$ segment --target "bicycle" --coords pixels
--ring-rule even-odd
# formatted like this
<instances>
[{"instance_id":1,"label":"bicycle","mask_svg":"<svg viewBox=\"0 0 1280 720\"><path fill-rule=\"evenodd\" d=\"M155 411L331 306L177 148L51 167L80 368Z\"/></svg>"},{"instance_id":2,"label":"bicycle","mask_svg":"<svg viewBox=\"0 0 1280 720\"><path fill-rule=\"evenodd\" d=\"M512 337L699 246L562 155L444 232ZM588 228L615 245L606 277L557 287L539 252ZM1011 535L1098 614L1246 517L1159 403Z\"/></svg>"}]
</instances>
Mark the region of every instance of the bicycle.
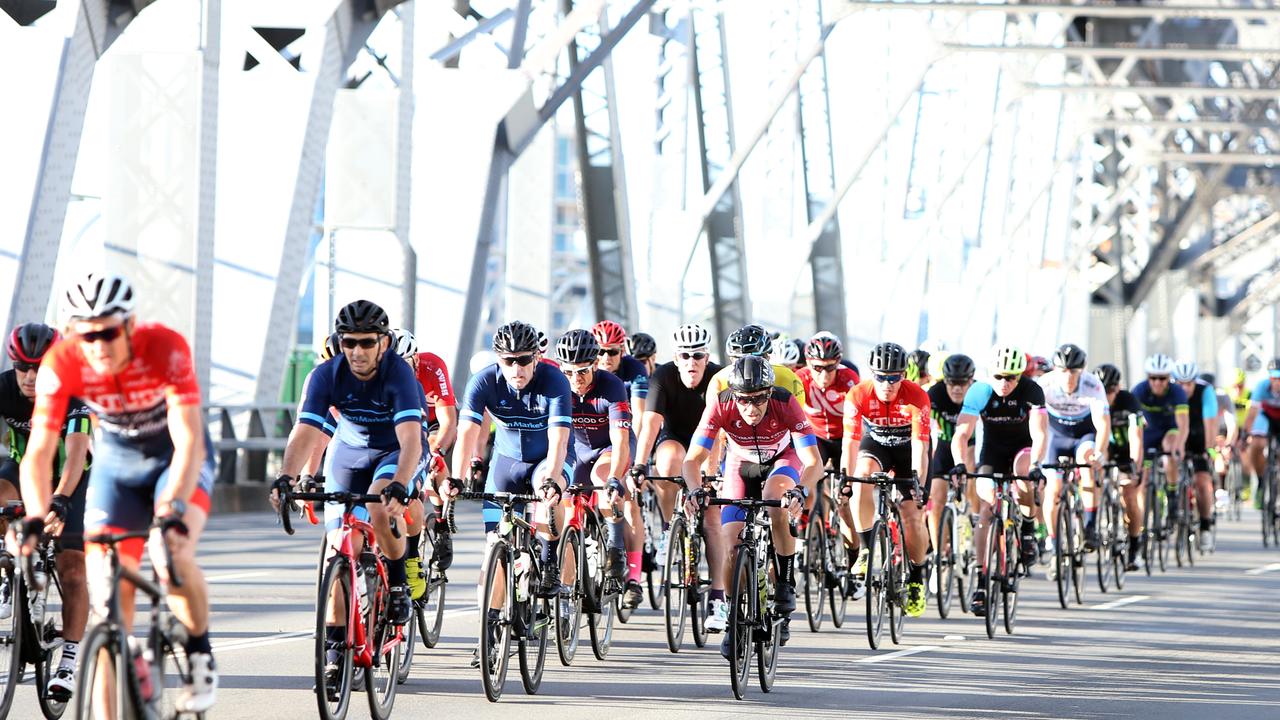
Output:
<instances>
[{"instance_id":1,"label":"bicycle","mask_svg":"<svg viewBox=\"0 0 1280 720\"><path fill-rule=\"evenodd\" d=\"M656 611L663 609L665 597L662 585L662 566L659 562L666 559L658 557L658 540L663 532L661 510L655 493L650 489L638 487L637 491L640 495L641 515L643 525L644 539L642 550L642 567L646 580L646 593L650 608Z\"/></svg>"},{"instance_id":2,"label":"bicycle","mask_svg":"<svg viewBox=\"0 0 1280 720\"><path fill-rule=\"evenodd\" d=\"M803 542L798 546L797 559L799 591L803 595L807 620L811 631L818 632L822 624L824 604L829 605L833 625L838 628L843 626L850 597L855 595L851 570L852 557L843 537L841 517L836 510L836 500L830 491L828 480L838 477L840 470L828 469L819 479L809 521L804 530Z\"/></svg>"},{"instance_id":3,"label":"bicycle","mask_svg":"<svg viewBox=\"0 0 1280 720\"><path fill-rule=\"evenodd\" d=\"M1235 448L1231 448L1230 457L1227 464L1227 469L1224 479L1224 488L1227 493L1226 517L1239 522L1242 518L1243 506L1244 474L1243 465L1239 456L1239 451Z\"/></svg>"},{"instance_id":4,"label":"bicycle","mask_svg":"<svg viewBox=\"0 0 1280 720\"><path fill-rule=\"evenodd\" d=\"M76 690L74 697L77 719L99 717L101 711L110 706L116 719L139 718L167 720L184 714L203 719L205 713L178 713L166 697L165 691L173 675L166 676L167 657L184 683L191 680L185 652L178 653L188 638L188 630L168 610L166 585L160 581L157 569L153 568L150 579L120 563L118 544L132 540L149 540L153 530L165 531L173 523L158 518L149 530L119 534L103 533L86 537L85 542L104 546L111 576L110 591L105 607L94 609L101 617L90 627L80 648ZM121 584L127 582L151 600L150 624L144 643L128 635L120 607ZM169 548L161 536L165 565L170 569L169 585L182 587L181 578L174 572Z\"/></svg>"},{"instance_id":5,"label":"bicycle","mask_svg":"<svg viewBox=\"0 0 1280 720\"><path fill-rule=\"evenodd\" d=\"M56 570L56 540L45 535L38 543L35 558L46 580L32 584L26 573L17 572L15 558L6 550L0 549L0 591L8 595L11 606L11 616L0 622L0 646L9 646L0 655L0 660L8 661L8 669L0 670L5 686L0 701L0 718L8 716L16 687L21 681L28 663L34 667L37 698L43 716L49 720L57 720L64 714L69 697L55 698L47 690L49 679L57 663L55 655L63 643L61 623L62 589ZM26 515L23 501L12 501L0 510L0 519L7 524L19 523Z\"/></svg>"},{"instance_id":6,"label":"bicycle","mask_svg":"<svg viewBox=\"0 0 1280 720\"><path fill-rule=\"evenodd\" d=\"M600 660L605 660L611 645L616 601L621 598L622 584L617 578L610 577L608 571L606 522L597 506L597 489L593 486L570 486L564 492L573 498L573 511L559 542L559 565L561 569L574 568L574 579L562 596L557 624L557 651L563 665L569 666L575 658L581 624L581 615L585 611L593 653Z\"/></svg>"},{"instance_id":7,"label":"bicycle","mask_svg":"<svg viewBox=\"0 0 1280 720\"><path fill-rule=\"evenodd\" d=\"M1168 451L1148 451L1148 459L1144 464L1144 471L1147 475L1145 494L1144 525L1144 546L1143 550L1145 571L1148 576L1152 574L1154 566L1158 566L1162 573L1167 569L1168 545L1170 530L1167 526L1169 500L1166 478L1165 463L1170 462L1173 456Z\"/></svg>"},{"instance_id":8,"label":"bicycle","mask_svg":"<svg viewBox=\"0 0 1280 720\"><path fill-rule=\"evenodd\" d=\"M962 612L969 612L974 573L977 562L976 551L973 541L975 528L964 487L963 476L952 476L946 480L948 484L947 494L937 531L934 556L934 576L937 582L937 604L940 617L945 620L949 615L952 603L953 594L958 594Z\"/></svg>"},{"instance_id":9,"label":"bicycle","mask_svg":"<svg viewBox=\"0 0 1280 720\"><path fill-rule=\"evenodd\" d=\"M771 524L767 512L767 508L782 508L782 500L763 500L711 498L708 504L714 506L736 506L748 512L739 538L730 589L728 626L731 685L735 698L741 700L745 694L753 651L757 661L759 684L763 692L770 693L776 680L779 649L780 626L785 619L775 613L773 603L776 593L776 578L771 576L769 563L773 553Z\"/></svg>"},{"instance_id":10,"label":"bicycle","mask_svg":"<svg viewBox=\"0 0 1280 720\"><path fill-rule=\"evenodd\" d=\"M668 538L661 578L663 616L668 650L676 654L682 647L687 623L692 628L695 647L705 647L708 634L705 624L709 611L710 563L706 553L703 512L689 512L685 506L690 493L683 476L650 476L646 478L651 481L668 482L677 485L678 491L668 530ZM703 487L692 493L699 500L710 492L712 476L702 475Z\"/></svg>"},{"instance_id":11,"label":"bicycle","mask_svg":"<svg viewBox=\"0 0 1280 720\"><path fill-rule=\"evenodd\" d=\"M897 505L905 497L902 493L903 488L909 489L912 498L919 498L920 492L918 481L914 474L911 478L897 479L885 472L876 472L866 477L842 475L841 495L846 499L852 496L851 482L872 485L877 488L877 505L874 523L870 534L871 538L865 582L867 636L871 649L879 649L887 613L892 642L900 644L904 633L906 592L908 566L902 520Z\"/></svg>"},{"instance_id":12,"label":"bicycle","mask_svg":"<svg viewBox=\"0 0 1280 720\"><path fill-rule=\"evenodd\" d=\"M1280 451L1280 438L1269 433L1265 468L1259 477L1258 489L1262 512L1260 513L1264 548L1269 546L1280 546L1280 512L1277 508L1277 492L1280 488L1280 469L1277 464Z\"/></svg>"},{"instance_id":13,"label":"bicycle","mask_svg":"<svg viewBox=\"0 0 1280 720\"><path fill-rule=\"evenodd\" d=\"M1119 487L1119 465L1108 462L1104 467L1099 503L1094 517L1099 540L1096 562L1099 585L1102 592L1106 594L1113 580L1117 592L1124 588L1128 548L1128 534Z\"/></svg>"},{"instance_id":14,"label":"bicycle","mask_svg":"<svg viewBox=\"0 0 1280 720\"><path fill-rule=\"evenodd\" d=\"M994 500L991 509L990 537L988 541L985 562L986 573L983 588L986 598L984 621L988 639L994 639L997 625L996 598L999 592L1005 634L1013 635L1016 624L1018 595L1021 578L1030 574L1030 567L1022 560L1018 531L1023 519L1014 481L1029 481L1030 477L1004 473L989 473L968 473L967 477L991 479L995 485Z\"/></svg>"},{"instance_id":15,"label":"bicycle","mask_svg":"<svg viewBox=\"0 0 1280 720\"><path fill-rule=\"evenodd\" d=\"M517 640L519 665L523 687L528 695L537 694L544 672L552 613L551 600L559 596L558 590L548 595L537 591L536 579L541 577L540 553L534 547L535 526L516 510L516 505L540 501L536 495L501 492L460 492L457 498L490 501L501 506L501 518L488 550L482 576L479 661L483 688L489 702L498 702L504 690L512 639ZM556 535L555 508L547 508L549 534ZM494 604L494 594L500 583L502 590L498 606Z\"/></svg>"},{"instance_id":16,"label":"bicycle","mask_svg":"<svg viewBox=\"0 0 1280 720\"><path fill-rule=\"evenodd\" d=\"M1053 550L1053 559L1058 598L1061 608L1067 610L1072 594L1077 605L1083 604L1086 561L1084 517L1083 503L1079 483L1079 469L1094 467L1088 463L1078 463L1066 457L1060 457L1056 463L1043 464L1041 468L1062 471L1062 482L1057 497L1057 518L1055 524L1056 535Z\"/></svg>"},{"instance_id":17,"label":"bicycle","mask_svg":"<svg viewBox=\"0 0 1280 720\"><path fill-rule=\"evenodd\" d=\"M1173 501L1176 514L1174 518L1174 545L1176 562L1178 567L1192 567L1194 563L1195 540L1198 535L1197 513L1195 499L1194 465L1189 457L1184 457L1179 466L1178 480Z\"/></svg>"},{"instance_id":18,"label":"bicycle","mask_svg":"<svg viewBox=\"0 0 1280 720\"><path fill-rule=\"evenodd\" d=\"M281 494L279 508L280 521L287 535L295 534L289 518L294 501L338 504L343 506L342 524L338 531L326 535L328 544L327 559L321 566L321 580L317 597L315 633L315 691L319 715L326 720L343 720L349 709L356 667L364 670L364 683L371 715L377 720L386 720L390 715L395 700L404 642L404 631L387 620L390 590L385 563L378 548L372 525L356 517L355 510L360 505L384 502L381 495L346 492L299 492L284 490ZM336 668L331 668L328 657L329 650L337 651ZM355 548L357 537L364 545L357 555ZM392 533L399 538L399 531L393 522ZM309 513L309 520L316 522L314 514Z\"/></svg>"},{"instance_id":19,"label":"bicycle","mask_svg":"<svg viewBox=\"0 0 1280 720\"><path fill-rule=\"evenodd\" d=\"M436 557L435 550L438 536L445 533L454 533L455 527L453 503L446 503L447 507L444 517L437 520L428 513L428 519L421 535L419 555L425 573L426 589L421 599L414 601L417 632L426 648L434 648L438 643L444 615L448 581L446 571L440 568ZM405 653L412 657L412 653Z\"/></svg>"}]
</instances>

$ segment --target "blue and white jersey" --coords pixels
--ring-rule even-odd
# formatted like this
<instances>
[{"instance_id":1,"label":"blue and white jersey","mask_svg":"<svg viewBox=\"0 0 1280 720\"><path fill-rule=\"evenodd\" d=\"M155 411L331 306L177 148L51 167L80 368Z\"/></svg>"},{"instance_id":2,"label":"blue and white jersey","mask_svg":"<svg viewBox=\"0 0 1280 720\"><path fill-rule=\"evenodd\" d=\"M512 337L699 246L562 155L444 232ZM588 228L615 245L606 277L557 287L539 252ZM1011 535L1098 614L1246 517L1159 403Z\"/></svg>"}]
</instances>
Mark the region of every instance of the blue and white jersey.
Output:
<instances>
[{"instance_id":1,"label":"blue and white jersey","mask_svg":"<svg viewBox=\"0 0 1280 720\"><path fill-rule=\"evenodd\" d=\"M509 386L496 363L481 370L468 380L459 411L460 421L482 424L486 409L496 424L495 453L521 462L537 462L547 457L549 446L547 432L550 427L572 428L572 393L568 381L560 371L548 364L538 362L535 367L533 379L522 391Z\"/></svg>"},{"instance_id":2,"label":"blue and white jersey","mask_svg":"<svg viewBox=\"0 0 1280 720\"><path fill-rule=\"evenodd\" d=\"M647 398L649 387L649 379L643 363L628 355L623 355L615 375L624 382L630 398L643 400Z\"/></svg>"},{"instance_id":3,"label":"blue and white jersey","mask_svg":"<svg viewBox=\"0 0 1280 720\"><path fill-rule=\"evenodd\" d=\"M379 363L376 374L368 381L359 380L351 371L344 354L318 365L311 373L299 405L298 421L326 432L334 432L329 408L335 408L340 416L335 435L337 441L350 447L390 450L399 448L396 426L404 422L422 423L423 392L412 369L404 360L394 353L386 352Z\"/></svg>"},{"instance_id":4,"label":"blue and white jersey","mask_svg":"<svg viewBox=\"0 0 1280 720\"><path fill-rule=\"evenodd\" d=\"M1104 387L1096 375L1086 372L1080 375L1078 384L1075 392L1068 392L1067 385L1069 374L1066 370L1056 369L1036 379L1044 392L1051 431L1073 433L1081 423L1087 423L1091 428L1093 411L1098 408L1105 414L1109 414L1109 405Z\"/></svg>"}]
</instances>

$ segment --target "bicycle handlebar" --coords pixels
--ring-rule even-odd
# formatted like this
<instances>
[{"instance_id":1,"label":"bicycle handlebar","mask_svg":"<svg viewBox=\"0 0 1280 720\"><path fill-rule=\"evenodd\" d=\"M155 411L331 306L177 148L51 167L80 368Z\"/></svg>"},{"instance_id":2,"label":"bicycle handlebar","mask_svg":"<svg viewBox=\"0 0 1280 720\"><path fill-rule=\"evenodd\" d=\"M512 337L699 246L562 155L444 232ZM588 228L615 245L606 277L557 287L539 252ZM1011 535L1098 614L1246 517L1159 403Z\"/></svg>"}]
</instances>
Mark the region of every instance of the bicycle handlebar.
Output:
<instances>
[{"instance_id":1,"label":"bicycle handlebar","mask_svg":"<svg viewBox=\"0 0 1280 720\"><path fill-rule=\"evenodd\" d=\"M335 503L350 507L358 504L379 503L384 502L383 496L376 494L365 494L346 491L322 492L300 492L284 491L280 498L279 514L282 525L286 533L290 535L295 534L290 519L291 508L294 501L330 503ZM401 534L396 523L392 521L389 526L393 537L400 538Z\"/></svg>"},{"instance_id":2,"label":"bicycle handlebar","mask_svg":"<svg viewBox=\"0 0 1280 720\"><path fill-rule=\"evenodd\" d=\"M734 506L741 507L745 509L752 509L774 507L783 507L783 500L757 499L738 499L716 498L708 498L708 505L725 506Z\"/></svg>"}]
</instances>

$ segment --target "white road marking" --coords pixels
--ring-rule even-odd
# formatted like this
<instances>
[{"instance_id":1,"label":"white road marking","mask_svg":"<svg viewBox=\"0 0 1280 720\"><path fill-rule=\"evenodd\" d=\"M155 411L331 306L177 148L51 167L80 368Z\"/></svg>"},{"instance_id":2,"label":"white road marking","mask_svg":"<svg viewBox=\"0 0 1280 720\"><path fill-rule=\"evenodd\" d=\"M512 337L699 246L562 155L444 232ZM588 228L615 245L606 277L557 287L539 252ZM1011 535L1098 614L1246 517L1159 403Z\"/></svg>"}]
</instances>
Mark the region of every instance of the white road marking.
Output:
<instances>
[{"instance_id":1,"label":"white road marking","mask_svg":"<svg viewBox=\"0 0 1280 720\"><path fill-rule=\"evenodd\" d=\"M966 641L966 636L962 635L946 635L943 639L947 641Z\"/></svg>"},{"instance_id":2,"label":"white road marking","mask_svg":"<svg viewBox=\"0 0 1280 720\"><path fill-rule=\"evenodd\" d=\"M206 577L206 582L223 582L253 577L272 575L276 571L266 570L258 571L245 571L220 575L214 575Z\"/></svg>"},{"instance_id":3,"label":"white road marking","mask_svg":"<svg viewBox=\"0 0 1280 720\"><path fill-rule=\"evenodd\" d=\"M906 649L882 655L871 656L858 660L859 663L877 663L925 652L933 650L939 649L939 646L933 645L924 645Z\"/></svg>"},{"instance_id":4,"label":"white road marking","mask_svg":"<svg viewBox=\"0 0 1280 720\"><path fill-rule=\"evenodd\" d=\"M225 643L220 643L214 646L215 653L248 648L256 648L294 641L302 639L313 639L314 631L309 629L297 631L281 633L259 637L231 640ZM478 606L448 609L444 614L450 616L474 613L478 610Z\"/></svg>"},{"instance_id":5,"label":"white road marking","mask_svg":"<svg viewBox=\"0 0 1280 720\"><path fill-rule=\"evenodd\" d=\"M1280 563L1272 563L1262 567L1250 569L1245 571L1245 575L1259 575L1270 572L1280 570Z\"/></svg>"},{"instance_id":6,"label":"white road marking","mask_svg":"<svg viewBox=\"0 0 1280 720\"><path fill-rule=\"evenodd\" d=\"M1150 598L1144 595L1136 595L1101 604L1093 607L1096 610L1109 610L1139 602Z\"/></svg>"}]
</instances>

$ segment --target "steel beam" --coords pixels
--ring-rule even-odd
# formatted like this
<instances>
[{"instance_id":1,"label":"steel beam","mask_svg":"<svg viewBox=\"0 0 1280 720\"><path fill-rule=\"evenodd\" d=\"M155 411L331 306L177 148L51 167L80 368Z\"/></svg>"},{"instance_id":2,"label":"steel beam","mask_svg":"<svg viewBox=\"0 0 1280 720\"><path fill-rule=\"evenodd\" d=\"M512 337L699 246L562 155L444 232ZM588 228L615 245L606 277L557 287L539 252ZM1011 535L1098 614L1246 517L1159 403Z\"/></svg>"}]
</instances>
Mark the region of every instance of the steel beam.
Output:
<instances>
[{"instance_id":1,"label":"steel beam","mask_svg":"<svg viewBox=\"0 0 1280 720\"><path fill-rule=\"evenodd\" d=\"M192 351L203 401L208 402L211 383L214 288L217 144L222 21L222 0L205 0L202 6L201 27L201 91L198 172L199 199L194 258L195 272Z\"/></svg>"},{"instance_id":2,"label":"steel beam","mask_svg":"<svg viewBox=\"0 0 1280 720\"><path fill-rule=\"evenodd\" d=\"M1151 156L1153 161L1204 164L1217 164L1240 165L1271 167L1280 166L1280 153L1221 153L1199 152L1189 153L1167 152Z\"/></svg>"},{"instance_id":3,"label":"steel beam","mask_svg":"<svg viewBox=\"0 0 1280 720\"><path fill-rule=\"evenodd\" d=\"M1126 283L1125 289L1126 303L1134 309L1143 303L1159 279L1164 276L1176 257L1182 237L1193 222L1199 219L1212 206L1213 196L1211 189L1221 182L1230 167L1222 166L1214 169L1202 184L1198 183L1194 196L1190 198L1179 208L1178 213L1165 228L1146 265L1133 283Z\"/></svg>"},{"instance_id":4,"label":"steel beam","mask_svg":"<svg viewBox=\"0 0 1280 720\"><path fill-rule=\"evenodd\" d=\"M1199 119L1189 120L1165 120L1131 117L1129 118L1099 118L1089 121L1090 128L1099 129L1140 129L1164 131L1175 131L1179 130L1217 132L1251 132L1277 128L1276 123L1263 121L1225 120Z\"/></svg>"},{"instance_id":5,"label":"steel beam","mask_svg":"<svg viewBox=\"0 0 1280 720\"><path fill-rule=\"evenodd\" d=\"M947 43L943 46L953 52L1012 54L1036 56L1058 56L1072 58L1135 58L1141 60L1229 60L1245 62L1256 60L1280 60L1280 48L1244 48L1234 45L1212 46L1190 46L1173 44L1155 47L1143 47L1128 45L1099 45L1069 44L1060 46L1046 45L1014 45Z\"/></svg>"},{"instance_id":6,"label":"steel beam","mask_svg":"<svg viewBox=\"0 0 1280 720\"><path fill-rule=\"evenodd\" d=\"M1227 265L1270 242L1280 230L1280 212L1273 212L1225 241L1207 250L1189 264L1188 269L1192 274Z\"/></svg>"},{"instance_id":7,"label":"steel beam","mask_svg":"<svg viewBox=\"0 0 1280 720\"><path fill-rule=\"evenodd\" d=\"M994 12L1016 15L1056 14L1074 17L1127 18L1145 18L1160 19L1183 18L1226 19L1275 19L1279 6L1272 5L1260 6L1164 5L1147 4L1139 5L1062 4L1044 3L1016 4L965 2L884 0L851 0L846 4L853 9L892 10L906 10L922 12L958 12L968 14L986 12Z\"/></svg>"},{"instance_id":8,"label":"steel beam","mask_svg":"<svg viewBox=\"0 0 1280 720\"><path fill-rule=\"evenodd\" d=\"M1095 84L1085 85L1028 83L1024 85L1028 92L1057 92L1073 94L1092 94L1103 95L1132 94L1149 97L1182 97L1199 99L1226 98L1275 100L1280 97L1280 90L1273 88L1166 84L1112 85L1101 85Z\"/></svg>"}]
</instances>

